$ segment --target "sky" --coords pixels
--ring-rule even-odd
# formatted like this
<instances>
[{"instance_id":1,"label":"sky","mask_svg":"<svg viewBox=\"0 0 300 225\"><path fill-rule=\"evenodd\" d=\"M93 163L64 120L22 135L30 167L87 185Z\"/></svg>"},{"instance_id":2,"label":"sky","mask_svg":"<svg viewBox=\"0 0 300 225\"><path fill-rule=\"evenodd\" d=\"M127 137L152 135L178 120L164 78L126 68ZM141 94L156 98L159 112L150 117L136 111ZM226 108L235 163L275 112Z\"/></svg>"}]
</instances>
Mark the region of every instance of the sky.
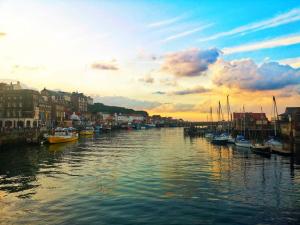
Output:
<instances>
[{"instance_id":1,"label":"sky","mask_svg":"<svg viewBox=\"0 0 300 225\"><path fill-rule=\"evenodd\" d=\"M229 95L231 110L239 113L244 106L246 111L261 112L261 106L270 118L272 114L272 96L276 96L279 113L283 112L287 106L300 106L300 1L265 0L241 1L154 1L126 1L96 1L91 0L79 1L58 1L54 0L30 1L0 0L0 80L11 81L19 81L29 87L39 90L45 88L58 90L83 92L93 97L97 102L146 110L151 114L158 114L195 121L206 120L211 106L216 120L216 110L219 100L226 115L226 96Z\"/></svg>"}]
</instances>

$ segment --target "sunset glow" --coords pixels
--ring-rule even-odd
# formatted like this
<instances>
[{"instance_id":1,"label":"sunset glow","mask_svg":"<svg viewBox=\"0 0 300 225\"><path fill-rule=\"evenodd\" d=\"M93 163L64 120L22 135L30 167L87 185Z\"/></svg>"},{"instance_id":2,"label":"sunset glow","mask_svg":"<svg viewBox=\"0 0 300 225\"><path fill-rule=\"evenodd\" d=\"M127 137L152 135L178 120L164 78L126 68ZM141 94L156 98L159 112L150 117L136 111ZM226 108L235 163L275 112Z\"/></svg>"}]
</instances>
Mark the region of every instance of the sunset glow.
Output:
<instances>
[{"instance_id":1,"label":"sunset glow","mask_svg":"<svg viewBox=\"0 0 300 225\"><path fill-rule=\"evenodd\" d=\"M83 92L93 97L95 102L103 102L109 105L118 100L119 105L147 111L151 114L158 114L191 120L205 120L211 106L214 112L220 99L225 111L226 98L229 94L232 111L240 111L244 104L246 111L260 112L261 108L270 116L272 107L272 96L276 95L279 112L283 112L285 107L300 105L300 3L292 1L249 1L242 5L234 1L100 1L15 1L0 1L0 80L11 81L19 81L28 87L40 90L44 88Z\"/></svg>"}]
</instances>

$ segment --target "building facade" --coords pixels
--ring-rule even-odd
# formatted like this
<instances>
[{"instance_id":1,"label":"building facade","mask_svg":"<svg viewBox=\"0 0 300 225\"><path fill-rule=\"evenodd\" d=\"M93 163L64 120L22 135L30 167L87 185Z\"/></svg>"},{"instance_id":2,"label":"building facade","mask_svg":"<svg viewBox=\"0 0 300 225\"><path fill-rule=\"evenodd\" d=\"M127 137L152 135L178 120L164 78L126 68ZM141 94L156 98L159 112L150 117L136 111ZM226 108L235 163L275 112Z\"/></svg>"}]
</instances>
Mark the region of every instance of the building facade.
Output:
<instances>
[{"instance_id":1,"label":"building facade","mask_svg":"<svg viewBox=\"0 0 300 225\"><path fill-rule=\"evenodd\" d=\"M251 113L253 112L238 113L234 112L233 115L233 125L236 130L242 130L246 128L246 129L253 130L262 129L262 127L264 127L268 126L269 123L268 118L267 118L265 113Z\"/></svg>"},{"instance_id":2,"label":"building facade","mask_svg":"<svg viewBox=\"0 0 300 225\"><path fill-rule=\"evenodd\" d=\"M12 90L0 91L0 127L12 128L35 127L39 127L39 107L40 95L38 91L23 89L18 90Z\"/></svg>"}]
</instances>

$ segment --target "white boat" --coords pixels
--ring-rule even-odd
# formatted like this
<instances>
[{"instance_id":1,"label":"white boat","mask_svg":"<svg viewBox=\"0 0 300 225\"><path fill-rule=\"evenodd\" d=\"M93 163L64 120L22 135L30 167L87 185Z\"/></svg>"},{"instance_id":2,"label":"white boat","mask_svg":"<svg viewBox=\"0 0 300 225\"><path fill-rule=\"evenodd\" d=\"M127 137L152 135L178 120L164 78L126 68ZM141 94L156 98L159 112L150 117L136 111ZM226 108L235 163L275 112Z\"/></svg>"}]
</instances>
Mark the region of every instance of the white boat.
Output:
<instances>
[{"instance_id":1,"label":"white boat","mask_svg":"<svg viewBox=\"0 0 300 225\"><path fill-rule=\"evenodd\" d=\"M226 144L228 140L228 135L223 133L224 134L214 136L212 139L212 143L219 144Z\"/></svg>"},{"instance_id":2,"label":"white boat","mask_svg":"<svg viewBox=\"0 0 300 225\"><path fill-rule=\"evenodd\" d=\"M230 135L229 134L227 141L227 143L234 144L235 144L235 138Z\"/></svg>"},{"instance_id":3,"label":"white boat","mask_svg":"<svg viewBox=\"0 0 300 225\"><path fill-rule=\"evenodd\" d=\"M205 136L205 138L212 139L214 136L214 134L212 133L206 133Z\"/></svg>"},{"instance_id":4,"label":"white boat","mask_svg":"<svg viewBox=\"0 0 300 225\"><path fill-rule=\"evenodd\" d=\"M239 139L241 140L236 140L235 143L236 146L246 148L250 148L251 146L251 142L249 140L243 139Z\"/></svg>"}]
</instances>

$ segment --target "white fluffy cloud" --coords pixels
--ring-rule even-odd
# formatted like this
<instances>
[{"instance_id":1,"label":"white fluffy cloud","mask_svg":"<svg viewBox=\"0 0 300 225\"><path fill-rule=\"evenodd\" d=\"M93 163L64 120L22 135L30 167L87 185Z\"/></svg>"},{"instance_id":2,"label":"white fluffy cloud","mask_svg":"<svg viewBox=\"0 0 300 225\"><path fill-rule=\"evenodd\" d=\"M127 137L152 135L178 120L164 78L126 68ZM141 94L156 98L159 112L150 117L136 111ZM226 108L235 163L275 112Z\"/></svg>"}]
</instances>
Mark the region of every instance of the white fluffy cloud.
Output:
<instances>
[{"instance_id":1,"label":"white fluffy cloud","mask_svg":"<svg viewBox=\"0 0 300 225\"><path fill-rule=\"evenodd\" d=\"M242 89L255 90L274 90L283 88L289 86L296 85L300 83L300 69L295 69L288 65L282 65L276 62L270 62L264 63L259 67L253 60L247 59L243 59L243 60L227 62L223 61L219 61L213 68L213 81L216 85L220 86L235 87Z\"/></svg>"},{"instance_id":2,"label":"white fluffy cloud","mask_svg":"<svg viewBox=\"0 0 300 225\"><path fill-rule=\"evenodd\" d=\"M212 49L204 50L194 49L190 49L178 52L171 53L166 55L164 59L163 63L161 67L161 71L167 73L172 74L178 77L189 77L198 76L202 74L207 70L209 65L215 63L220 54L220 51L214 48Z\"/></svg>"}]
</instances>

